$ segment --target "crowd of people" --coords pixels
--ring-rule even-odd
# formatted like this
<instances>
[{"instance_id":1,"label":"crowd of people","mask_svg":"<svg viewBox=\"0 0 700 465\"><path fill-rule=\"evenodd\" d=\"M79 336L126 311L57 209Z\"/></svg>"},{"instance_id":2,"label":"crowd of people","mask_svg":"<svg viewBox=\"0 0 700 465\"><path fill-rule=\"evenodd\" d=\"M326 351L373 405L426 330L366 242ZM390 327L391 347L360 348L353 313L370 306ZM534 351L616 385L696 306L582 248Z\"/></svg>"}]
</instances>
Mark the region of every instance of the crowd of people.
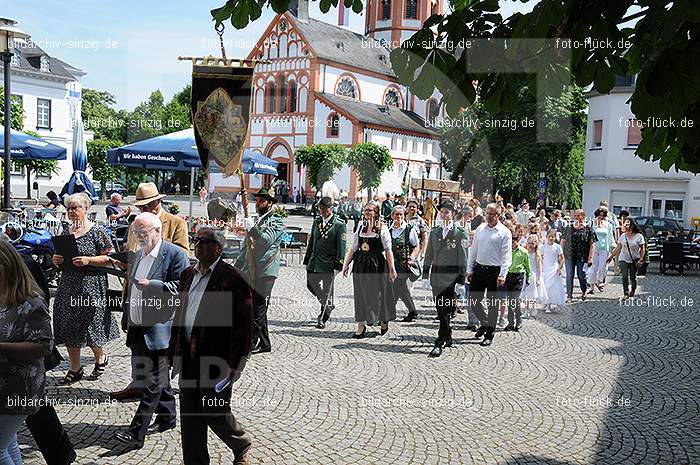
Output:
<instances>
[{"instance_id":1,"label":"crowd of people","mask_svg":"<svg viewBox=\"0 0 700 465\"><path fill-rule=\"evenodd\" d=\"M257 218L245 218L238 224L244 239L240 253L232 264L222 258L227 241L221 229L202 225L193 237L194 259L189 258L190 240L184 220L163 210L157 186L147 182L138 187L133 205L141 212L129 221L128 258L115 253L110 236L88 219L92 201L82 192L63 199L77 247L77 257L53 256L53 264L62 270L51 315L48 310L49 295L41 271L26 257L20 256L8 242L0 240L0 272L11 284L0 289L0 328L11 328L0 335L0 465L21 463L16 434L25 421L49 464L71 463L76 454L51 405L42 405L46 370L54 369L60 356L54 346L66 346L70 367L59 381L60 386L99 379L110 366L105 346L120 337L120 327L131 353L130 384L109 394L114 400L140 402L133 420L114 436L130 448L142 448L146 436L176 428L176 393L169 380L179 374L180 415L182 451L185 464L208 464L207 432L209 428L230 448L234 464L250 464L252 439L232 413L230 403L232 385L238 380L250 355L271 352L274 347L268 329L268 309L280 268L279 250L285 225L272 209L277 200L272 189L254 194ZM338 199L323 195L317 202L318 213L313 222L304 259L307 288L317 300L320 309L314 325L321 331L329 324L335 307L334 282L352 275L355 330L352 339L367 338L368 328L376 327L381 337L398 318L397 303L402 300L408 312L399 321L409 324L419 317L413 290L430 288L439 321L429 357L438 357L453 344L452 321L466 309L468 326L483 347L491 346L499 326L505 332L522 330L523 320L537 315L538 308L548 313L572 301L577 277L582 301L595 292L604 292L609 263L614 260L621 271L625 298L635 296L637 271L645 260L645 239L626 211L614 216L603 201L590 219L579 209L567 220L560 211L532 210L524 200L517 209L498 198L482 207L480 200L431 199L377 198L364 204L359 218L353 214L345 194ZM108 269L124 271L120 319L108 307ZM86 375L80 353L87 346L94 355L94 368ZM126 216L115 196L107 213L116 223Z\"/></svg>"}]
</instances>

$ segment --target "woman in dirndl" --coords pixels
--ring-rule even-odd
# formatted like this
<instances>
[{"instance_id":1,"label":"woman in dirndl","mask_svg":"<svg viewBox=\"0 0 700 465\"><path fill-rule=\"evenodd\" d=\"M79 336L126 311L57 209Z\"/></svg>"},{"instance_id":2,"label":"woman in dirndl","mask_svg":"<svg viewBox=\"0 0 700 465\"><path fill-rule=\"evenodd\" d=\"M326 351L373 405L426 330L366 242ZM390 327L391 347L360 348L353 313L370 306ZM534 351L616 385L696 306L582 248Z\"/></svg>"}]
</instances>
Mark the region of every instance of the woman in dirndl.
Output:
<instances>
[{"instance_id":1,"label":"woman in dirndl","mask_svg":"<svg viewBox=\"0 0 700 465\"><path fill-rule=\"evenodd\" d=\"M380 321L383 329L388 327L388 321L396 319L395 308L392 313L387 307L385 299L389 282L393 282L397 275L394 265L391 236L388 228L381 217L379 205L373 202L368 202L363 209L363 219L360 227L354 235L352 245L349 249L344 262L343 276L347 277L350 264L353 263L352 271L353 277L355 318L357 326L352 338L359 339L366 335L366 326L372 326Z\"/></svg>"}]
</instances>

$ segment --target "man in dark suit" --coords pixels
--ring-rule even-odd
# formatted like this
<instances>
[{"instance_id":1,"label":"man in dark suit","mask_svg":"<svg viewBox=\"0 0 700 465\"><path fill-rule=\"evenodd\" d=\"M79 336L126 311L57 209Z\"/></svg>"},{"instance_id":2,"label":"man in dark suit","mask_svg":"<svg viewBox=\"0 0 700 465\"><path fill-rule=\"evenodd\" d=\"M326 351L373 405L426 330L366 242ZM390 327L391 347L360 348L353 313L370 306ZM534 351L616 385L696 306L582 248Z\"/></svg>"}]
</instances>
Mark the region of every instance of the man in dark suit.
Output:
<instances>
[{"instance_id":1,"label":"man in dark suit","mask_svg":"<svg viewBox=\"0 0 700 465\"><path fill-rule=\"evenodd\" d=\"M250 355L253 337L253 293L247 282L237 269L223 261L221 257L226 241L222 231L211 227L201 227L193 240L198 265L188 267L181 275L180 284L182 300L176 314L169 351L174 374L179 373L181 430L184 465L202 465L210 463L207 445L207 427L211 429L232 451L235 465L250 465L251 437L237 421L231 410L230 402L233 384L239 377Z\"/></svg>"},{"instance_id":2,"label":"man in dark suit","mask_svg":"<svg viewBox=\"0 0 700 465\"><path fill-rule=\"evenodd\" d=\"M433 228L430 234L423 267L423 275L426 280L430 272L430 281L440 324L439 332L433 350L428 354L432 357L440 357L443 347L452 345L451 328L450 320L456 311L455 284L465 284L468 253L468 233L453 220L455 208L454 202L448 199L442 202L440 210L441 225Z\"/></svg>"},{"instance_id":3,"label":"man in dark suit","mask_svg":"<svg viewBox=\"0 0 700 465\"><path fill-rule=\"evenodd\" d=\"M322 197L319 203L319 210L320 214L315 220L312 226L311 236L304 259L307 271L307 288L317 299L321 306L320 314L317 319L317 328L323 329L334 308L333 284L336 270L341 272L346 249L346 226L345 221L332 211L333 201L331 197Z\"/></svg>"},{"instance_id":4,"label":"man in dark suit","mask_svg":"<svg viewBox=\"0 0 700 465\"><path fill-rule=\"evenodd\" d=\"M129 285L126 296L122 321L122 326L127 328L127 344L132 350L138 369L134 374L136 379L144 378L144 388L138 409L127 431L117 432L116 438L134 448L142 448L146 434L165 431L176 427L176 411L174 394L170 385L167 355L175 309L180 275L189 265L189 260L183 248L162 240L162 224L155 214L144 212L137 216L130 229L138 241L140 247L129 269ZM154 423L149 425L153 414L157 414Z\"/></svg>"}]
</instances>

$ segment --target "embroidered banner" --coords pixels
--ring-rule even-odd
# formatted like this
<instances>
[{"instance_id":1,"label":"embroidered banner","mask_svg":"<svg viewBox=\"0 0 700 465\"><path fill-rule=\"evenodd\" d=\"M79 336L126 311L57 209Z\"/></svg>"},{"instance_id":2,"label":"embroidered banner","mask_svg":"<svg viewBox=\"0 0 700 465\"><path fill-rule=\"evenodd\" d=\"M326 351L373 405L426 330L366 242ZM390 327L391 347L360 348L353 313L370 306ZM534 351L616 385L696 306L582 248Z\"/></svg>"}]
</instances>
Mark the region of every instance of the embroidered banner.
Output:
<instances>
[{"instance_id":1,"label":"embroidered banner","mask_svg":"<svg viewBox=\"0 0 700 465\"><path fill-rule=\"evenodd\" d=\"M210 60L204 59L193 63L191 102L196 143L203 166L209 166L209 160L214 161L223 171L226 176L234 174L240 167L247 133L251 101L253 66L235 67L222 65L222 60L214 59ZM238 60L226 60L227 65Z\"/></svg>"}]
</instances>

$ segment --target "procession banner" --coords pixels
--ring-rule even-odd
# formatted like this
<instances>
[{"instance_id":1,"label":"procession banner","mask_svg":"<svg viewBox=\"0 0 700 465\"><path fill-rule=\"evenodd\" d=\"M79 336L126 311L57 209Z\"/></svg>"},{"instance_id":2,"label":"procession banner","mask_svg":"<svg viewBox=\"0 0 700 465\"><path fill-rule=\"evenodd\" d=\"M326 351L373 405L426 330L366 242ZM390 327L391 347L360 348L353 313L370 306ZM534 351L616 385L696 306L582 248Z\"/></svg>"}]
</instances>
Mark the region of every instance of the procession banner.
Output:
<instances>
[{"instance_id":1,"label":"procession banner","mask_svg":"<svg viewBox=\"0 0 700 465\"><path fill-rule=\"evenodd\" d=\"M223 171L226 176L234 174L240 167L245 144L250 111L252 86L253 66L230 66L236 62L241 63L237 60L208 59L204 58L193 62L191 103L196 142L200 157L203 166L209 166L209 160L214 161Z\"/></svg>"},{"instance_id":2,"label":"procession banner","mask_svg":"<svg viewBox=\"0 0 700 465\"><path fill-rule=\"evenodd\" d=\"M415 178L411 180L411 188L415 190L425 190L435 192L450 193L455 194L459 192L459 187L460 183L456 181L429 179Z\"/></svg>"}]
</instances>

